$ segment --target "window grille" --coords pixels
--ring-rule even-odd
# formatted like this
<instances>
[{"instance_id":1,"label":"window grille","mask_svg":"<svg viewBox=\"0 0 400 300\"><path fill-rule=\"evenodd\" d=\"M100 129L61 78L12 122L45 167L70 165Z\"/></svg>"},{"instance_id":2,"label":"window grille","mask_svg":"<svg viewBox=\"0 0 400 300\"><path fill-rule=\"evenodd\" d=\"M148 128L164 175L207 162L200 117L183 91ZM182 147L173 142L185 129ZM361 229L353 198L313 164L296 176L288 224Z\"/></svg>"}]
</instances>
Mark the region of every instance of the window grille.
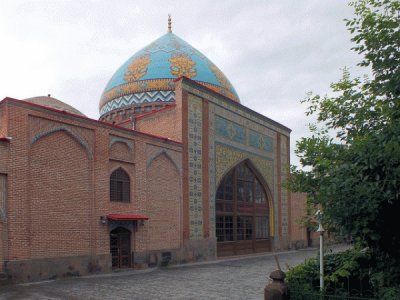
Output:
<instances>
[{"instance_id":1,"label":"window grille","mask_svg":"<svg viewBox=\"0 0 400 300\"><path fill-rule=\"evenodd\" d=\"M121 169L117 169L111 174L110 179L110 201L123 202L130 202L130 179L128 175L125 171Z\"/></svg>"}]
</instances>

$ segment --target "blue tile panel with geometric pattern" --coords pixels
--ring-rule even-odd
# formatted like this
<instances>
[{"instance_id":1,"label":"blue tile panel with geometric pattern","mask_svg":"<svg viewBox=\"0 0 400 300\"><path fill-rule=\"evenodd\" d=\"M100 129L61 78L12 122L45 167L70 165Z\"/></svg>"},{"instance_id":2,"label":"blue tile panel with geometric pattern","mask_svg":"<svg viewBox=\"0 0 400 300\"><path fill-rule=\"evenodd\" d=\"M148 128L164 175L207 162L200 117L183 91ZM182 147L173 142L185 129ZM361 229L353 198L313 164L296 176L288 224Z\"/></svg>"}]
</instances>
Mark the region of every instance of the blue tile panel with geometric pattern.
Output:
<instances>
[{"instance_id":1,"label":"blue tile panel with geometric pattern","mask_svg":"<svg viewBox=\"0 0 400 300\"><path fill-rule=\"evenodd\" d=\"M216 131L218 135L226 137L230 139L239 143L245 144L245 138L246 140L245 132L245 128L237 124L220 117L217 117L215 122L216 126Z\"/></svg>"},{"instance_id":2,"label":"blue tile panel with geometric pattern","mask_svg":"<svg viewBox=\"0 0 400 300\"><path fill-rule=\"evenodd\" d=\"M269 137L253 131L251 130L249 130L249 145L253 147L258 148L262 150L264 150L268 152L272 152L273 148L273 146L272 139Z\"/></svg>"},{"instance_id":3,"label":"blue tile panel with geometric pattern","mask_svg":"<svg viewBox=\"0 0 400 300\"><path fill-rule=\"evenodd\" d=\"M249 129L246 130L243 126L219 116L215 116L215 130L217 135L224 137L241 144L248 145L255 148L268 152L273 152L273 142L271 137L262 134Z\"/></svg>"},{"instance_id":4,"label":"blue tile panel with geometric pattern","mask_svg":"<svg viewBox=\"0 0 400 300\"><path fill-rule=\"evenodd\" d=\"M116 108L116 101L107 108L103 108L107 103L122 97L145 92L158 91L174 91L174 79L184 76L193 80L235 101L239 102L239 98L234 88L224 74L207 58L200 52L183 40L171 32L169 32L158 39L138 52L126 61L116 72L108 83L102 95L100 102L100 110L102 114L112 108Z\"/></svg>"},{"instance_id":5,"label":"blue tile panel with geometric pattern","mask_svg":"<svg viewBox=\"0 0 400 300\"><path fill-rule=\"evenodd\" d=\"M188 170L189 187L189 235L190 239L194 240L203 238L203 180L205 180L202 175L203 167L202 144L203 135L202 137L203 118L202 99L189 96L188 103L188 162L190 166Z\"/></svg>"}]
</instances>

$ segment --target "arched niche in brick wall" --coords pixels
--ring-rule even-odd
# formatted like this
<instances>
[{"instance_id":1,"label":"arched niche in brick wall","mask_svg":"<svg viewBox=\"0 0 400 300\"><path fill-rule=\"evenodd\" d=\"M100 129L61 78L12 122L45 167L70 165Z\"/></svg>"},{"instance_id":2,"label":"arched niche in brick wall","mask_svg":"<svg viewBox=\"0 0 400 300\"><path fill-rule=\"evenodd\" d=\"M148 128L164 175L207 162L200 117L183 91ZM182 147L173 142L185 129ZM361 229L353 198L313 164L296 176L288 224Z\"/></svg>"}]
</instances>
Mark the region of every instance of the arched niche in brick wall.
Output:
<instances>
[{"instance_id":1,"label":"arched niche in brick wall","mask_svg":"<svg viewBox=\"0 0 400 300\"><path fill-rule=\"evenodd\" d=\"M32 258L69 256L74 255L85 255L90 254L90 240L91 236L90 215L93 187L92 181L91 162L88 158L87 150L75 137L65 130L57 130L41 136L33 143L29 155L29 170L27 187L29 200L30 228L30 251Z\"/></svg>"},{"instance_id":2,"label":"arched niche in brick wall","mask_svg":"<svg viewBox=\"0 0 400 300\"><path fill-rule=\"evenodd\" d=\"M149 219L148 223L148 234L149 240L148 249L154 250L169 249L175 249L180 247L181 239L181 185L181 178L176 167L171 160L166 154L162 154L155 157L147 168L146 189L146 197L147 211Z\"/></svg>"},{"instance_id":3,"label":"arched niche in brick wall","mask_svg":"<svg viewBox=\"0 0 400 300\"><path fill-rule=\"evenodd\" d=\"M179 175L181 172L180 168L173 158L169 154L165 149L161 149L161 150L155 153L147 159L147 168L149 168L153 162L153 161L162 156L166 156L164 157L169 160L176 169Z\"/></svg>"},{"instance_id":4,"label":"arched niche in brick wall","mask_svg":"<svg viewBox=\"0 0 400 300\"><path fill-rule=\"evenodd\" d=\"M93 158L92 152L89 146L85 140L78 134L71 129L67 127L56 127L51 129L44 132L42 132L34 136L31 142L32 146L34 144L41 139L52 134L59 133L57 132L62 132L74 139L80 146L84 148L90 160L91 159Z\"/></svg>"}]
</instances>

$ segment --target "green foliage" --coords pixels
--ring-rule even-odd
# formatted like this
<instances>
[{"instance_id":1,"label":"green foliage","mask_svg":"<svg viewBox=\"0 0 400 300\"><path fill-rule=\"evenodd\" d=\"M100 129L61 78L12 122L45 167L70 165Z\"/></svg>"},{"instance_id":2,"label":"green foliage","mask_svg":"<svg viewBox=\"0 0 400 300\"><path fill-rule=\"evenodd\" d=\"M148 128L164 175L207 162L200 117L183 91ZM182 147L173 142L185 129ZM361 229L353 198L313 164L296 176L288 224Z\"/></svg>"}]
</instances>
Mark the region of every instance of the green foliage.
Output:
<instances>
[{"instance_id":1,"label":"green foliage","mask_svg":"<svg viewBox=\"0 0 400 300\"><path fill-rule=\"evenodd\" d=\"M307 259L304 263L293 268L289 270L286 274L286 281L288 285L289 291L295 291L314 292L318 286L319 282L319 264L317 259Z\"/></svg>"},{"instance_id":2,"label":"green foliage","mask_svg":"<svg viewBox=\"0 0 400 300\"><path fill-rule=\"evenodd\" d=\"M316 115L318 123L310 125L311 137L299 139L296 152L304 169L292 168L292 176L289 185L293 191L308 193L309 204L320 206L324 212L324 227L344 235L351 235L359 245L369 247L374 258L376 271L387 269L396 276L384 277L394 284L400 283L400 232L396 229L400 227L400 45L400 0L359 0L349 3L354 7L355 17L345 22L353 36L354 50L363 57L359 65L373 72L371 77L352 78L348 69L344 69L342 79L331 85L334 96L324 96L308 94L304 102L308 104L307 115ZM342 268L341 273L333 274L331 280L347 274L346 268Z\"/></svg>"},{"instance_id":3,"label":"green foliage","mask_svg":"<svg viewBox=\"0 0 400 300\"><path fill-rule=\"evenodd\" d=\"M347 297L351 296L362 297L372 297L382 299L399 299L400 286L393 285L389 279L389 274L384 271L377 271L377 263L371 251L366 248L362 249L356 248L337 254L329 254L324 257L325 265L324 263L325 274L324 278L325 286L324 294ZM319 259L311 259L289 270L286 275L286 280L291 296L297 295L299 299L308 299L307 295L314 295L319 292Z\"/></svg>"},{"instance_id":4,"label":"green foliage","mask_svg":"<svg viewBox=\"0 0 400 300\"><path fill-rule=\"evenodd\" d=\"M328 289L342 285L345 280L353 274L354 276L360 269L360 265L359 260L368 256L365 252L361 252L358 250L348 250L338 254L330 254L324 256L324 260L325 278L324 276L325 285ZM319 260L316 258L307 260L306 262L291 269L287 272L286 277L289 287L295 285L302 285L307 290L319 290Z\"/></svg>"},{"instance_id":5,"label":"green foliage","mask_svg":"<svg viewBox=\"0 0 400 300\"><path fill-rule=\"evenodd\" d=\"M387 300L400 299L400 287L384 287L386 288L382 288L382 289L378 295L378 298L382 300Z\"/></svg>"}]
</instances>

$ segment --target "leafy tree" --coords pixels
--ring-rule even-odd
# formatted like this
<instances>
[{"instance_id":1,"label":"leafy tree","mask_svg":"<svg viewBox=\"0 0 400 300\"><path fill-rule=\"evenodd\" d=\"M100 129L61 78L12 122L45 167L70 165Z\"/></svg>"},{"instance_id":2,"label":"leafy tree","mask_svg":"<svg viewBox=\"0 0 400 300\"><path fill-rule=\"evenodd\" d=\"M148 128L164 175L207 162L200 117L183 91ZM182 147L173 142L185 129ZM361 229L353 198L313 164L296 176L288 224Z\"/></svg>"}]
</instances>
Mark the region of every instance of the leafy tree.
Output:
<instances>
[{"instance_id":1,"label":"leafy tree","mask_svg":"<svg viewBox=\"0 0 400 300\"><path fill-rule=\"evenodd\" d=\"M346 21L346 25L353 35L354 49L363 58L358 65L372 71L370 76L352 78L348 69L344 69L341 80L331 85L333 96L308 95L304 102L308 104L306 115L316 115L316 124L310 125L311 137L299 139L296 152L304 169L292 168L292 177L289 185L293 191L307 192L309 203L322 206L326 225L330 230L351 235L358 243L369 246L373 254L376 268L390 271L390 276L385 279L400 284L400 111L400 0L357 0L349 3L354 9L354 18Z\"/></svg>"}]
</instances>

